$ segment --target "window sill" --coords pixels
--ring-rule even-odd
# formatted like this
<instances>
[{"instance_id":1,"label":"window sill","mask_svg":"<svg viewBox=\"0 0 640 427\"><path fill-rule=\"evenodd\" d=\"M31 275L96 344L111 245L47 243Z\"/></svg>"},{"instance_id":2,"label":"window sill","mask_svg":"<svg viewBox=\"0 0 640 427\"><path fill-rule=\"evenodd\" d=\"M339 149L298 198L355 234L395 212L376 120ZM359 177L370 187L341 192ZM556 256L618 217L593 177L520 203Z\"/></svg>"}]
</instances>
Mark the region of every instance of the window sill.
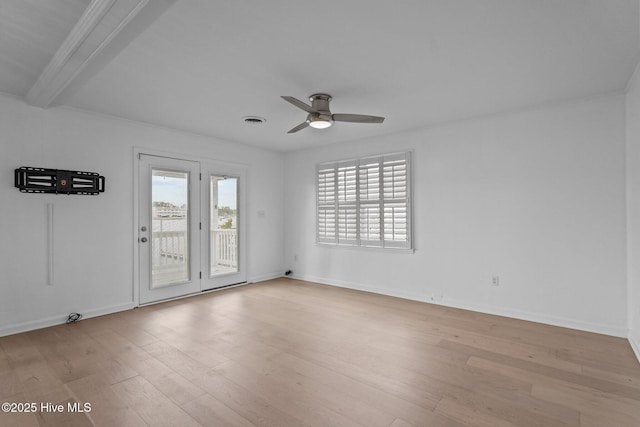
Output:
<instances>
[{"instance_id":1,"label":"window sill","mask_svg":"<svg viewBox=\"0 0 640 427\"><path fill-rule=\"evenodd\" d=\"M399 248L387 247L365 246L355 245L339 244L319 242L315 242L317 246L324 247L331 247L344 249L351 250L358 250L378 252L392 253L407 254L415 254L415 248Z\"/></svg>"}]
</instances>

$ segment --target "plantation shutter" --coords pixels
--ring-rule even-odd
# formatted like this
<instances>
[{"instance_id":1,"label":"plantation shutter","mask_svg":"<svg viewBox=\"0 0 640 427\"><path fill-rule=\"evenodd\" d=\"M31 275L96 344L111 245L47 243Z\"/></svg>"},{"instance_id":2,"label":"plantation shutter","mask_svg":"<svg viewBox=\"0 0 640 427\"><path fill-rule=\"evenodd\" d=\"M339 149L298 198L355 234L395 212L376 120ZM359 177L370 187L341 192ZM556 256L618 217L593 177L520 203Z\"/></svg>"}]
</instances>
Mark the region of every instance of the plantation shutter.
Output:
<instances>
[{"instance_id":1,"label":"plantation shutter","mask_svg":"<svg viewBox=\"0 0 640 427\"><path fill-rule=\"evenodd\" d=\"M359 174L360 198L359 210L360 238L362 246L382 246L381 223L382 202L381 191L381 159L379 156L360 160Z\"/></svg>"},{"instance_id":2,"label":"plantation shutter","mask_svg":"<svg viewBox=\"0 0 640 427\"><path fill-rule=\"evenodd\" d=\"M336 168L335 164L327 164L318 166L317 181L317 241L327 243L337 243L336 224L337 217L336 206L337 197L336 194Z\"/></svg>"},{"instance_id":3,"label":"plantation shutter","mask_svg":"<svg viewBox=\"0 0 640 427\"><path fill-rule=\"evenodd\" d=\"M337 169L337 193L338 229L338 243L343 244L357 244L357 198L356 161L350 161L348 162L339 162Z\"/></svg>"},{"instance_id":4,"label":"plantation shutter","mask_svg":"<svg viewBox=\"0 0 640 427\"><path fill-rule=\"evenodd\" d=\"M383 200L383 238L385 247L407 248L411 247L410 237L409 210L409 153L400 153L402 154L388 155L383 157L382 164L383 186L382 194Z\"/></svg>"},{"instance_id":5,"label":"plantation shutter","mask_svg":"<svg viewBox=\"0 0 640 427\"><path fill-rule=\"evenodd\" d=\"M323 243L395 248L411 248L410 187L410 152L370 157L356 160L322 164L317 167L317 241Z\"/></svg>"}]
</instances>

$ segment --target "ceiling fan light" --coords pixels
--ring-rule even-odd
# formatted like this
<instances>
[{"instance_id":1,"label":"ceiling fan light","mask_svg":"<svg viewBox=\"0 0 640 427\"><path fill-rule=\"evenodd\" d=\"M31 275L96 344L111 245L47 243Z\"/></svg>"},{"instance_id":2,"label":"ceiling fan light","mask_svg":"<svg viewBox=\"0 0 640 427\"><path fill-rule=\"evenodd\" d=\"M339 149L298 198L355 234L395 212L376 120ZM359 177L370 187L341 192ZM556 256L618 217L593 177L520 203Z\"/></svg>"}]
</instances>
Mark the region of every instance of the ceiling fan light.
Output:
<instances>
[{"instance_id":1,"label":"ceiling fan light","mask_svg":"<svg viewBox=\"0 0 640 427\"><path fill-rule=\"evenodd\" d=\"M330 116L326 116L320 115L316 116L314 115L310 115L307 120L308 124L312 127L318 129L324 129L329 127L334 123Z\"/></svg>"},{"instance_id":2,"label":"ceiling fan light","mask_svg":"<svg viewBox=\"0 0 640 427\"><path fill-rule=\"evenodd\" d=\"M321 120L314 120L316 121L312 121L308 124L312 127L318 129L324 129L329 127L333 124L329 121Z\"/></svg>"}]
</instances>

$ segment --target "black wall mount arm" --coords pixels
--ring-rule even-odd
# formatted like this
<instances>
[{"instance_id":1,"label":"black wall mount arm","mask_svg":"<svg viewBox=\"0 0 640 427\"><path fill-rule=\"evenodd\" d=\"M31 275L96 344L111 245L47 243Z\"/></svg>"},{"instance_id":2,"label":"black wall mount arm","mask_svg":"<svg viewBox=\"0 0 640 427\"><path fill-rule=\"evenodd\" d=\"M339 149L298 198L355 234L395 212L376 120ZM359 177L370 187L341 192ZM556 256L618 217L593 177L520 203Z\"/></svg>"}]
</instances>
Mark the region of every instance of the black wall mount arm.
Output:
<instances>
[{"instance_id":1,"label":"black wall mount arm","mask_svg":"<svg viewBox=\"0 0 640 427\"><path fill-rule=\"evenodd\" d=\"M34 193L70 194L89 195L97 195L105 191L105 177L93 172L87 172L52 169L29 167L21 167L15 170L15 185L21 192Z\"/></svg>"}]
</instances>

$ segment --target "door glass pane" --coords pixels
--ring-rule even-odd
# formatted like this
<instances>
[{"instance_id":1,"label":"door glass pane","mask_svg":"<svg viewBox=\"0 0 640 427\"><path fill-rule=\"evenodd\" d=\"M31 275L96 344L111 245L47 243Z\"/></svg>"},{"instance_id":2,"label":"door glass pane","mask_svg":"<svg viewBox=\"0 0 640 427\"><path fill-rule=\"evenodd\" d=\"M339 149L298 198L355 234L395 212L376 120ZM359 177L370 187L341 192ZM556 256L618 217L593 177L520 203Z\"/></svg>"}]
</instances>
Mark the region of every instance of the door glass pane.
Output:
<instances>
[{"instance_id":1,"label":"door glass pane","mask_svg":"<svg viewBox=\"0 0 640 427\"><path fill-rule=\"evenodd\" d=\"M210 241L210 277L238 272L238 178L225 176L210 176L210 228L211 232Z\"/></svg>"},{"instance_id":2,"label":"door glass pane","mask_svg":"<svg viewBox=\"0 0 640 427\"><path fill-rule=\"evenodd\" d=\"M188 184L189 176L188 172L152 169L152 217L151 250L151 268L152 272L151 289L168 286L189 281L190 277L189 264L189 238L188 227L189 217L188 200Z\"/></svg>"}]
</instances>

